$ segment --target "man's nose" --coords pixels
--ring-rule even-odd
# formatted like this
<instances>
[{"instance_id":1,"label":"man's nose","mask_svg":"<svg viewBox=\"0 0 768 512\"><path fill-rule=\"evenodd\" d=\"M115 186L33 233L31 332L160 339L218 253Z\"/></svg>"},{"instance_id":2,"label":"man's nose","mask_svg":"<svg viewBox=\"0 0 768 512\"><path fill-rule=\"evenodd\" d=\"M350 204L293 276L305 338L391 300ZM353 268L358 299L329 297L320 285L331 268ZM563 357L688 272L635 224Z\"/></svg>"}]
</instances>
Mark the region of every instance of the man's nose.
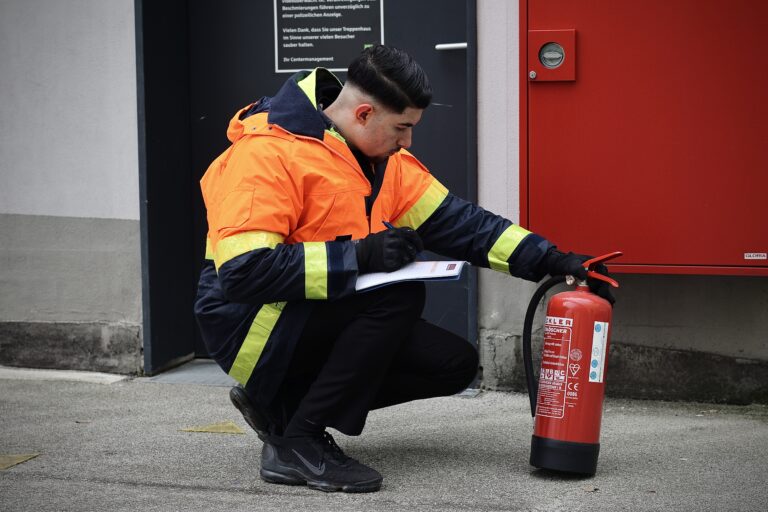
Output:
<instances>
[{"instance_id":1,"label":"man's nose","mask_svg":"<svg viewBox=\"0 0 768 512\"><path fill-rule=\"evenodd\" d=\"M409 132L400 137L397 142L397 143L400 148L407 149L412 145L412 134Z\"/></svg>"}]
</instances>

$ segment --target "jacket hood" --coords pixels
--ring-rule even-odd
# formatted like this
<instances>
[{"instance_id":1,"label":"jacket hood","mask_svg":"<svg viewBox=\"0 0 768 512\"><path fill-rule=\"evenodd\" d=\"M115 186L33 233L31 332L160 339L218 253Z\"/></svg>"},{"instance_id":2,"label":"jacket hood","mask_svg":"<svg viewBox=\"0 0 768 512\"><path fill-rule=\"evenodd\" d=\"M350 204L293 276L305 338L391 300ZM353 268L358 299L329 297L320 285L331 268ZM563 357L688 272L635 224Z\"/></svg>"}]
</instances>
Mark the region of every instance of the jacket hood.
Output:
<instances>
[{"instance_id":1,"label":"jacket hood","mask_svg":"<svg viewBox=\"0 0 768 512\"><path fill-rule=\"evenodd\" d=\"M276 124L293 134L312 137L322 140L328 124L327 118L321 113L322 109L331 104L339 95L342 85L338 78L325 68L317 68L312 71L301 71L290 77L273 97L263 97L251 105L240 110L231 120L227 134L229 140L233 142L241 136L244 130L244 121L255 114L268 112L267 123Z\"/></svg>"}]
</instances>

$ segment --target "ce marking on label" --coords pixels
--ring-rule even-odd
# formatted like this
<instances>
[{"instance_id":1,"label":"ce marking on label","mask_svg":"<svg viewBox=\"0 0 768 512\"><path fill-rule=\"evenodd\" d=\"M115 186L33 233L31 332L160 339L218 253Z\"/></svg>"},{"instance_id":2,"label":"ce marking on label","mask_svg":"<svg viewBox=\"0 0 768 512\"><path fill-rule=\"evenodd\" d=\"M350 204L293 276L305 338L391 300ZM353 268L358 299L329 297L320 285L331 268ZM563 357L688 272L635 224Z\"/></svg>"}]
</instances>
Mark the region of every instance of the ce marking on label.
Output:
<instances>
[{"instance_id":1,"label":"ce marking on label","mask_svg":"<svg viewBox=\"0 0 768 512\"><path fill-rule=\"evenodd\" d=\"M567 387L568 391L573 391L578 392L579 390L579 383L568 382Z\"/></svg>"}]
</instances>

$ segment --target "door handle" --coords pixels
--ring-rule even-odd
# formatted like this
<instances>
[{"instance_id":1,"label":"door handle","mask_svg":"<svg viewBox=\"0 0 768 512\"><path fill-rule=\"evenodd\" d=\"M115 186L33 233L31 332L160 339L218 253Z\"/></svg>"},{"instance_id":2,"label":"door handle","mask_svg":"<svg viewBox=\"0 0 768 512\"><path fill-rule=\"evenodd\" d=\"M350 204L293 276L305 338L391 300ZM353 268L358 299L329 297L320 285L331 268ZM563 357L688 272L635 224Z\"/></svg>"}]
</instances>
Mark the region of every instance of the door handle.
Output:
<instances>
[{"instance_id":1,"label":"door handle","mask_svg":"<svg viewBox=\"0 0 768 512\"><path fill-rule=\"evenodd\" d=\"M435 45L435 50L440 51L454 50L467 49L467 42L461 42L459 43L441 43Z\"/></svg>"}]
</instances>

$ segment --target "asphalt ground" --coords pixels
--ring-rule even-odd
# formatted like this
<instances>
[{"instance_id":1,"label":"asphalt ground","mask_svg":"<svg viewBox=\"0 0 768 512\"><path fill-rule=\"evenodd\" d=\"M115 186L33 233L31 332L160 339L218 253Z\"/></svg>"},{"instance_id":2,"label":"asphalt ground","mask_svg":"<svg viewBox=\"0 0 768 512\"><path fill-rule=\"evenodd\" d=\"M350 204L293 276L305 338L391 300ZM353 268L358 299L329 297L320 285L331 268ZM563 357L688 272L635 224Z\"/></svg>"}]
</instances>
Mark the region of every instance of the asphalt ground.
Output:
<instances>
[{"instance_id":1,"label":"asphalt ground","mask_svg":"<svg viewBox=\"0 0 768 512\"><path fill-rule=\"evenodd\" d=\"M532 468L528 463L532 424L525 395L485 392L473 398L453 397L414 402L371 413L365 432L359 437L334 436L348 454L376 468L385 476L381 491L368 494L329 493L262 482L258 477L261 443L228 401L228 387L190 384L163 384L143 378L107 383L57 380L56 375L37 378L33 375L23 379L0 373L0 460L8 460L7 455L39 454L33 458L0 471L0 510L5 511L299 511L564 511L667 510L768 511L768 409L764 406L730 406L607 399L605 406L598 473L592 478L565 476ZM244 432L240 434L188 432L182 430L229 421Z\"/></svg>"}]
</instances>

